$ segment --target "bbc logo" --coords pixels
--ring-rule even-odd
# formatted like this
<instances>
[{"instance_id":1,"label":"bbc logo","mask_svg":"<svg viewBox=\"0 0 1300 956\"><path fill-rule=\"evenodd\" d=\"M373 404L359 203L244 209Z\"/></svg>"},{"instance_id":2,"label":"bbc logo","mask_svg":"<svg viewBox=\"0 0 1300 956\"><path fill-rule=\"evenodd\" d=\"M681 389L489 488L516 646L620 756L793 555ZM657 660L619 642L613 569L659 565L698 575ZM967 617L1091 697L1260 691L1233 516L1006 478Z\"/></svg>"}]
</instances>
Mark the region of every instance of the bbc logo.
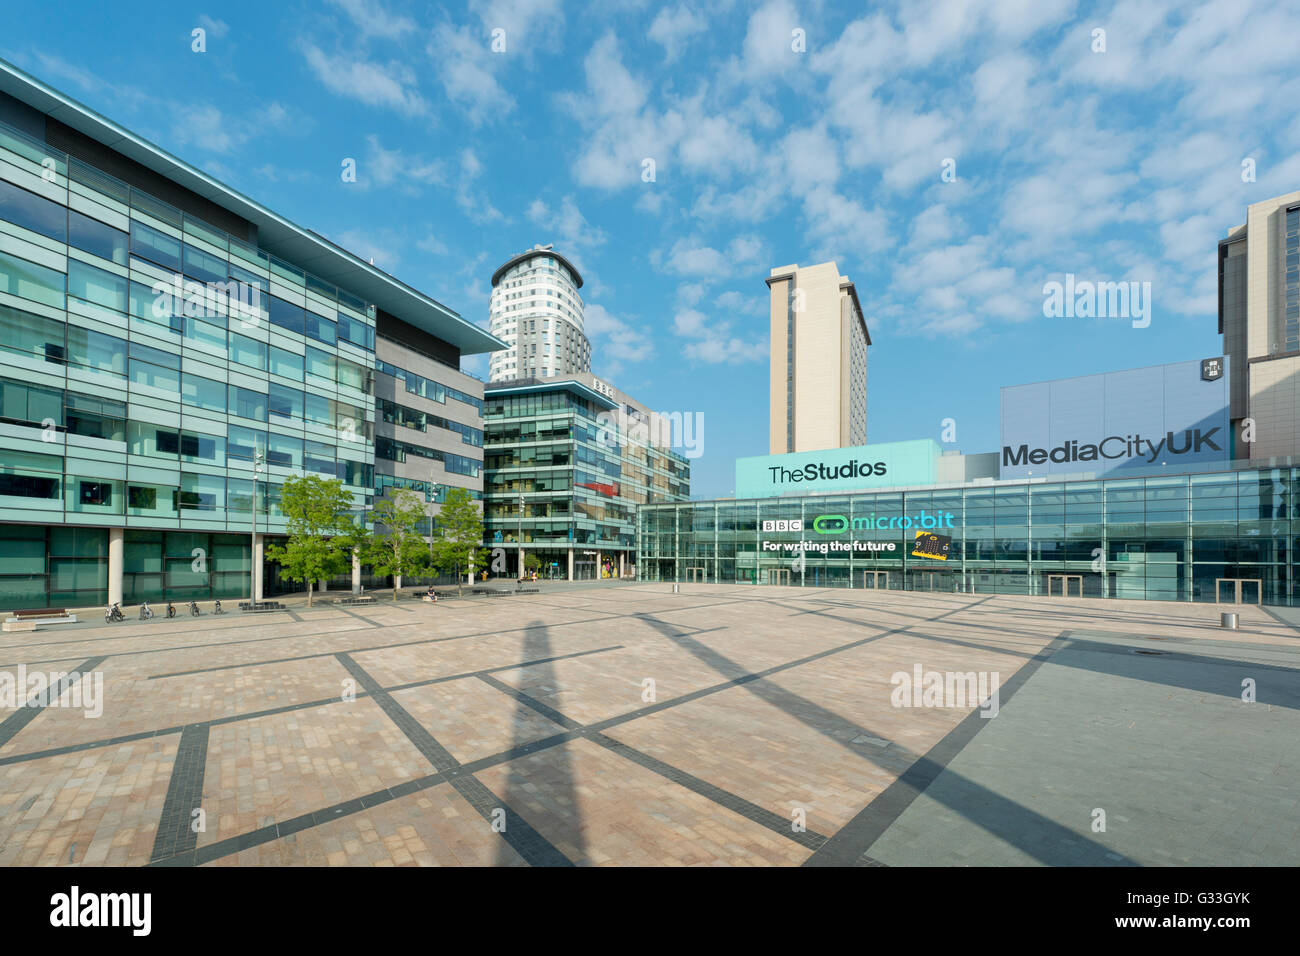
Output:
<instances>
[{"instance_id":1,"label":"bbc logo","mask_svg":"<svg viewBox=\"0 0 1300 956\"><path fill-rule=\"evenodd\" d=\"M764 532L803 531L802 519L792 519L790 520L765 520L762 524L762 529Z\"/></svg>"}]
</instances>

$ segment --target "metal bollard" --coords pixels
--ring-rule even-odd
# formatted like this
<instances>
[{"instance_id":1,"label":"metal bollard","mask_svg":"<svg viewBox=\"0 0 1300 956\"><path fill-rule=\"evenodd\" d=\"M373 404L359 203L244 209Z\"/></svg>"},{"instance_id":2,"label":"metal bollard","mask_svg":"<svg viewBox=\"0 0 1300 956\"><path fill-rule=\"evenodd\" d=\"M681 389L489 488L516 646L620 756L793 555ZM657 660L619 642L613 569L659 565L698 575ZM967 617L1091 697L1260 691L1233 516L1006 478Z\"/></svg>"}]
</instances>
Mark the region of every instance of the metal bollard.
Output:
<instances>
[{"instance_id":1,"label":"metal bollard","mask_svg":"<svg viewBox=\"0 0 1300 956\"><path fill-rule=\"evenodd\" d=\"M672 593L677 594L675 593L680 593L680 589L679 584L675 583L672 586Z\"/></svg>"},{"instance_id":2,"label":"metal bollard","mask_svg":"<svg viewBox=\"0 0 1300 956\"><path fill-rule=\"evenodd\" d=\"M1221 612L1221 628L1232 629L1238 629L1238 613L1234 612Z\"/></svg>"}]
</instances>

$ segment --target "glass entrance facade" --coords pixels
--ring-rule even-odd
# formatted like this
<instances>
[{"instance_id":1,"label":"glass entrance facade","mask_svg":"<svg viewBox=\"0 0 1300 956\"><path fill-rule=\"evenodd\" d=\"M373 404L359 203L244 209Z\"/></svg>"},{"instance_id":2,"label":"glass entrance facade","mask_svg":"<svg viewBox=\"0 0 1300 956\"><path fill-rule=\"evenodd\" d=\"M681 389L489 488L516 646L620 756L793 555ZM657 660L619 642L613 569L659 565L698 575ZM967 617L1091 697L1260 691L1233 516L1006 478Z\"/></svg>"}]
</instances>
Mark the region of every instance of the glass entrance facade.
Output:
<instances>
[{"instance_id":1,"label":"glass entrance facade","mask_svg":"<svg viewBox=\"0 0 1300 956\"><path fill-rule=\"evenodd\" d=\"M1215 602L1227 594L1272 605L1300 604L1300 517L1295 515L1300 487L1300 469L1287 467L1134 478L1052 482L1015 482L847 495L683 502L642 506L638 512L638 576L643 580L794 585ZM918 546L918 535L937 538L935 545ZM1258 582L1235 587L1221 582Z\"/></svg>"}]
</instances>

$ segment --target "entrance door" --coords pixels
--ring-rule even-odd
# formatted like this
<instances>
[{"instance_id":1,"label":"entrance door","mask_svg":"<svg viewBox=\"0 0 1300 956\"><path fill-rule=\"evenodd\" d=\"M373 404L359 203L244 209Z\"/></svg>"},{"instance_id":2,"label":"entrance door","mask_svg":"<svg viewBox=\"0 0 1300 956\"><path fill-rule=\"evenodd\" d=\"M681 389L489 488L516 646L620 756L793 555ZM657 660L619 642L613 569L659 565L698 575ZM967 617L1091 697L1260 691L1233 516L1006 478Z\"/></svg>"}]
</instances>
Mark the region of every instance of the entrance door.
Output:
<instances>
[{"instance_id":1,"label":"entrance door","mask_svg":"<svg viewBox=\"0 0 1300 956\"><path fill-rule=\"evenodd\" d=\"M770 568L768 571L768 585L781 585L788 586L790 583L790 573L789 569L783 568Z\"/></svg>"},{"instance_id":2,"label":"entrance door","mask_svg":"<svg viewBox=\"0 0 1300 956\"><path fill-rule=\"evenodd\" d=\"M908 573L909 586L911 590L933 592L949 592L955 590L954 583L954 577L952 573L943 571L913 570Z\"/></svg>"},{"instance_id":3,"label":"entrance door","mask_svg":"<svg viewBox=\"0 0 1300 956\"><path fill-rule=\"evenodd\" d=\"M1082 575L1048 575L1048 596L1069 597L1082 597Z\"/></svg>"},{"instance_id":4,"label":"entrance door","mask_svg":"<svg viewBox=\"0 0 1300 956\"><path fill-rule=\"evenodd\" d=\"M1261 604L1262 587L1260 579L1236 579L1218 578L1216 582L1215 590L1216 594L1216 603L1245 604Z\"/></svg>"},{"instance_id":5,"label":"entrance door","mask_svg":"<svg viewBox=\"0 0 1300 956\"><path fill-rule=\"evenodd\" d=\"M702 583L705 579L705 569L701 567L689 567L684 569L686 574L686 581L689 583Z\"/></svg>"},{"instance_id":6,"label":"entrance door","mask_svg":"<svg viewBox=\"0 0 1300 956\"><path fill-rule=\"evenodd\" d=\"M889 572L885 571L880 571L868 570L863 572L864 578L863 588L870 589L883 590L889 588Z\"/></svg>"}]
</instances>

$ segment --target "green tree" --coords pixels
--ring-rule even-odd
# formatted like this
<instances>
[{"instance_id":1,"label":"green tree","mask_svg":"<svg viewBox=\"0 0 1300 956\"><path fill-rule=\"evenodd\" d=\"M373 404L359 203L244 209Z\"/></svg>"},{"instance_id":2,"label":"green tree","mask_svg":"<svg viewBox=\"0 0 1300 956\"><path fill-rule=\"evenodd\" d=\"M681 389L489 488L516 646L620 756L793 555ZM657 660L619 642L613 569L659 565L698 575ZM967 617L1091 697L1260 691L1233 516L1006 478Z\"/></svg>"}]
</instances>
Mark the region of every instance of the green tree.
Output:
<instances>
[{"instance_id":1,"label":"green tree","mask_svg":"<svg viewBox=\"0 0 1300 956\"><path fill-rule=\"evenodd\" d=\"M281 573L287 580L307 582L308 606L312 606L314 582L345 572L350 563L350 544L355 533L349 513L353 505L352 496L338 479L324 479L312 474L287 478L281 487L280 510L286 519L288 536L286 546L274 545L267 549L267 558L281 565Z\"/></svg>"},{"instance_id":2,"label":"green tree","mask_svg":"<svg viewBox=\"0 0 1300 956\"><path fill-rule=\"evenodd\" d=\"M394 576L393 600L397 600L401 578L425 570L430 563L424 540L418 532L419 525L425 516L425 508L422 496L408 489L399 489L390 496L376 501L372 514L374 530L362 544L363 562L370 564L378 574Z\"/></svg>"},{"instance_id":3,"label":"green tree","mask_svg":"<svg viewBox=\"0 0 1300 956\"><path fill-rule=\"evenodd\" d=\"M535 572L540 571L542 564L541 559L535 554L531 552L526 552L524 563L526 572Z\"/></svg>"},{"instance_id":4,"label":"green tree","mask_svg":"<svg viewBox=\"0 0 1300 956\"><path fill-rule=\"evenodd\" d=\"M459 595L466 573L472 575L477 567L486 566L488 551L483 547L484 527L481 512L468 491L463 488L451 488L448 492L437 518L438 534L435 540L436 563L439 567L450 571L456 575Z\"/></svg>"}]
</instances>

